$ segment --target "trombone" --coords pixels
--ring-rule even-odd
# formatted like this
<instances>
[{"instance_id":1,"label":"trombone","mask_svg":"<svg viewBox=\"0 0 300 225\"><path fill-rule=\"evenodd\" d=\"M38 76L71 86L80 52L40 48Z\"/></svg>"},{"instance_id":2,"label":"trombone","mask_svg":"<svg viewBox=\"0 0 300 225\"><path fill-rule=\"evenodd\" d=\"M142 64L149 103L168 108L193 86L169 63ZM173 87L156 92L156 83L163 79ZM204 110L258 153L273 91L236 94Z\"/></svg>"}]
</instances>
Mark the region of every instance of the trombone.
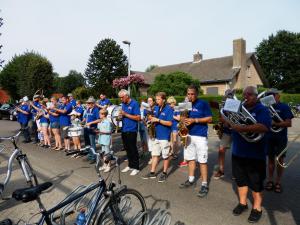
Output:
<instances>
[{"instance_id":1,"label":"trombone","mask_svg":"<svg viewBox=\"0 0 300 225\"><path fill-rule=\"evenodd\" d=\"M299 134L290 142L289 142L285 149L276 157L276 164L280 165L281 167L286 168L298 157L300 153L299 151L295 154L293 156L288 162L285 162L281 163L280 160L279 160L284 153L287 152L287 151L291 144L296 142L296 141L300 136L300 134Z\"/></svg>"}]
</instances>

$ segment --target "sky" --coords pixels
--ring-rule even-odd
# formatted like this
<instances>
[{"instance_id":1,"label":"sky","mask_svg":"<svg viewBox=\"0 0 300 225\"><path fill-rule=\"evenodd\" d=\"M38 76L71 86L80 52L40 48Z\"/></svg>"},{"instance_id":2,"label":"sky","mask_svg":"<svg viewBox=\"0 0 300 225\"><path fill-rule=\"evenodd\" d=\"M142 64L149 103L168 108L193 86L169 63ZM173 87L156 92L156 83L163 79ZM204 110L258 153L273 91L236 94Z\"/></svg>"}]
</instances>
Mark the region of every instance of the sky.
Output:
<instances>
[{"instance_id":1,"label":"sky","mask_svg":"<svg viewBox=\"0 0 300 225\"><path fill-rule=\"evenodd\" d=\"M3 19L4 24L0 29L0 42L3 46L0 58L4 59L6 63L15 55L19 55L27 51L35 51L48 58L54 67L54 71L65 77L71 69L84 73L90 55L97 44L104 38L113 38L123 49L125 54L128 54L128 46L123 44L122 40L129 40L131 44L131 70L144 71L150 65L154 64L161 66L192 61L194 54L199 51L203 55L203 59L232 55L232 40L240 38L245 38L248 52L253 52L259 43L273 33L283 29L294 32L300 32L300 0L254 0L250 1L234 0L140 0L28 0L0 0L0 15Z\"/></svg>"}]
</instances>

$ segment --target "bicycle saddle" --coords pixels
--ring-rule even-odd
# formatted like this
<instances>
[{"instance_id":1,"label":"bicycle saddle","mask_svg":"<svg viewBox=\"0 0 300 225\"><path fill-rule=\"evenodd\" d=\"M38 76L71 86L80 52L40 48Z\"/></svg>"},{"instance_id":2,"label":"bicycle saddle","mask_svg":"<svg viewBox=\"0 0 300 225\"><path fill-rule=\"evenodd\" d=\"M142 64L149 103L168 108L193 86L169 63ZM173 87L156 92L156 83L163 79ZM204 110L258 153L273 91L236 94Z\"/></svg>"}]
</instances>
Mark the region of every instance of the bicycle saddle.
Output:
<instances>
[{"instance_id":1,"label":"bicycle saddle","mask_svg":"<svg viewBox=\"0 0 300 225\"><path fill-rule=\"evenodd\" d=\"M13 192L12 197L18 201L28 202L31 201L36 200L41 193L53 185L52 184L51 182L46 182L36 186L27 188L18 189Z\"/></svg>"}]
</instances>

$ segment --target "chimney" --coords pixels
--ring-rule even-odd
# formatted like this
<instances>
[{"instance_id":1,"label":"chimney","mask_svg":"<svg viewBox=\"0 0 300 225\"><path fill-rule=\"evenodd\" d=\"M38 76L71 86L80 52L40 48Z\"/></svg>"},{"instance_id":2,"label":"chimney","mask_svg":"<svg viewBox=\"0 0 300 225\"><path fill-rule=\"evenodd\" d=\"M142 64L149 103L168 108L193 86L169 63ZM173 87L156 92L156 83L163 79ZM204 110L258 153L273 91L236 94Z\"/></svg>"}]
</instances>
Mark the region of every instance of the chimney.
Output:
<instances>
[{"instance_id":1,"label":"chimney","mask_svg":"<svg viewBox=\"0 0 300 225\"><path fill-rule=\"evenodd\" d=\"M240 39L233 40L233 68L240 68L239 76L238 81L240 88L245 88L247 84L246 77L246 42L244 39L240 38Z\"/></svg>"},{"instance_id":2,"label":"chimney","mask_svg":"<svg viewBox=\"0 0 300 225\"><path fill-rule=\"evenodd\" d=\"M246 42L243 38L239 39L233 40L233 68L243 68L241 67L245 66L246 60Z\"/></svg>"},{"instance_id":3,"label":"chimney","mask_svg":"<svg viewBox=\"0 0 300 225\"><path fill-rule=\"evenodd\" d=\"M198 52L197 53L193 55L193 63L198 63L202 61L203 55Z\"/></svg>"}]
</instances>

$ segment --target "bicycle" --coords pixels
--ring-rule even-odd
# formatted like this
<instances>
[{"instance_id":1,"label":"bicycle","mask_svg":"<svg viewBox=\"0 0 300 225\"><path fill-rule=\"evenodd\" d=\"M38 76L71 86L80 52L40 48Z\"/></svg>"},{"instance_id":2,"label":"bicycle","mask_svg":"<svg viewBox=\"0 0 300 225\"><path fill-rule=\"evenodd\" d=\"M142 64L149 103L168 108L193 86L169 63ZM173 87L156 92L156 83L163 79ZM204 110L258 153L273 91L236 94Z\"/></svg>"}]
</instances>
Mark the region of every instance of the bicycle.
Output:
<instances>
[{"instance_id":1,"label":"bicycle","mask_svg":"<svg viewBox=\"0 0 300 225\"><path fill-rule=\"evenodd\" d=\"M10 180L13 168L13 162L15 158L20 166L20 167L28 185L31 187L38 185L38 181L33 169L32 168L31 164L30 164L26 154L23 153L21 149L17 146L17 139L22 132L22 130L20 130L16 135L7 137L0 137L0 141L7 140L11 141L14 147L13 151L10 157L9 158L7 167L7 171L5 179L3 183L0 183L0 194L3 199L2 195L5 190L5 188ZM0 153L4 151L5 147L3 145L3 147L0 151Z\"/></svg>"},{"instance_id":2,"label":"bicycle","mask_svg":"<svg viewBox=\"0 0 300 225\"><path fill-rule=\"evenodd\" d=\"M125 225L134 224L145 225L147 214L145 200L139 192L124 185L117 188L115 183L111 181L107 186L106 181L113 175L112 171L118 170L118 184L121 185L119 159L115 156L111 159L116 161L116 165L113 170L109 173L107 179L102 178L101 174L97 171L99 177L99 181L88 186L80 186L73 191L62 201L50 209L46 210L40 198L40 194L52 186L52 183L48 182L32 187L19 189L14 191L12 196L18 201L28 202L36 200L41 211L33 216L40 214L42 215L37 224L41 225L45 223L48 225L65 224L68 217L80 209L84 208L86 211L86 220L85 225L91 224L96 225L108 224ZM6 220L6 224L12 224L12 220ZM98 159L101 155L92 150L97 156ZM32 217L24 224L28 224ZM132 207L133 203L138 204ZM96 165L96 170L100 165ZM129 213L132 208L134 211Z\"/></svg>"}]
</instances>

